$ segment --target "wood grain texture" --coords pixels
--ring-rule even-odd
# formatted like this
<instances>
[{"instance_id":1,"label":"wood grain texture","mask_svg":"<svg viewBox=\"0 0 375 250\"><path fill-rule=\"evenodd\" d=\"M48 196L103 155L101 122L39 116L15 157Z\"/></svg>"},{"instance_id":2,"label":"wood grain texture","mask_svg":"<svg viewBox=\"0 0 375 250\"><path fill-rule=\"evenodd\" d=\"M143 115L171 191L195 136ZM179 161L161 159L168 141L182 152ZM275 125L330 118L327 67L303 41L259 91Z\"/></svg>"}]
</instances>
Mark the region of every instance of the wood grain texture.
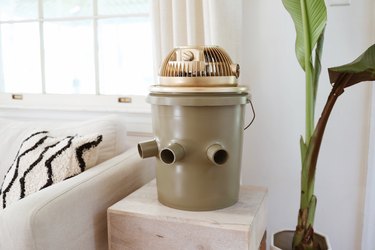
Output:
<instances>
[{"instance_id":1,"label":"wood grain texture","mask_svg":"<svg viewBox=\"0 0 375 250\"><path fill-rule=\"evenodd\" d=\"M223 209L212 211L199 212L183 211L167 207L159 203L157 199L156 185L154 180L108 209L109 248L113 250L122 249L148 249L159 250L172 249L191 250L195 249L236 250L246 249L251 250L259 249L266 227L267 190L261 187L241 186L239 201L233 206Z\"/></svg>"}]
</instances>

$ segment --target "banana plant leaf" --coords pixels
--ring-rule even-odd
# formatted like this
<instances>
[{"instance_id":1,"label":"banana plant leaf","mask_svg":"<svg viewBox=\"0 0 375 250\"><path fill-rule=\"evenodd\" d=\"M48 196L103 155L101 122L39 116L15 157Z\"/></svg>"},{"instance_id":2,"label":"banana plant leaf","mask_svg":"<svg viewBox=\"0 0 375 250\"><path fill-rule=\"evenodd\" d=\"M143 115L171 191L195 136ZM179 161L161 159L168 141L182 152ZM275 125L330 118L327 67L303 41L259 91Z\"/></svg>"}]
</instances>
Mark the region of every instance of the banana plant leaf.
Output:
<instances>
[{"instance_id":1,"label":"banana plant leaf","mask_svg":"<svg viewBox=\"0 0 375 250\"><path fill-rule=\"evenodd\" d=\"M314 131L310 145L308 146L305 158L305 164L309 166L308 183L313 185L315 174L317 161L322 140L326 125L332 110L336 101L341 94L344 93L344 89L358 83L365 81L371 81L375 80L375 44L370 47L361 55L351 63L337 67L329 68L328 71L331 83L333 83L331 92L324 107L323 111Z\"/></svg>"},{"instance_id":2,"label":"banana plant leaf","mask_svg":"<svg viewBox=\"0 0 375 250\"><path fill-rule=\"evenodd\" d=\"M311 138L314 128L314 123L315 103L318 86L319 77L321 69L320 60L322 52L324 37L324 31L327 20L327 12L324 0L282 0L284 6L289 13L294 23L296 31L295 54L300 65L305 72L306 96L306 106L305 104L306 113L305 117L306 121L305 138L301 138L301 157L302 161L301 182L301 202L296 230L293 241L293 248L310 249L313 245L313 240L312 236L313 232L313 225L316 203L316 198L313 194L313 185L309 185L309 180L315 177L310 178L309 173L311 172L309 163L307 157L311 158L311 152L309 152ZM312 55L315 49L315 57Z\"/></svg>"},{"instance_id":3,"label":"banana plant leaf","mask_svg":"<svg viewBox=\"0 0 375 250\"><path fill-rule=\"evenodd\" d=\"M297 58L299 63L305 71L306 63L305 57L309 57L308 60L311 61L312 52L318 41L325 27L327 19L327 13L325 4L324 0L307 1L295 0L282 0L283 4L286 9L290 14L294 23L296 31L296 38L295 49Z\"/></svg>"},{"instance_id":4,"label":"banana plant leaf","mask_svg":"<svg viewBox=\"0 0 375 250\"><path fill-rule=\"evenodd\" d=\"M352 62L341 66L330 68L328 70L330 81L333 84L331 92L324 107L323 111L314 131L312 140L307 150L306 163L310 165L310 171L309 178L314 178L319 151L326 125L334 105L338 97L343 93L345 88L349 87L358 83L366 81L371 81L375 80L375 44L368 48L365 52ZM309 179L309 183L314 180Z\"/></svg>"},{"instance_id":5,"label":"banana plant leaf","mask_svg":"<svg viewBox=\"0 0 375 250\"><path fill-rule=\"evenodd\" d=\"M364 53L351 63L339 67L329 68L329 72L330 82L333 83L331 92L328 97L320 118L314 130L310 144L305 149L306 152L302 155L303 163L309 171L306 176L308 179L308 186L310 187L314 185L315 174L317 162L322 141L326 126L332 110L339 96L344 93L344 89L358 83L365 81L371 81L375 80L375 44L374 44L364 52ZM304 231L300 230L301 231L296 230L294 245L296 249L314 249L312 241L306 241L306 239L311 239L313 231L309 230ZM299 217L299 226L304 221L303 219L309 211L301 209ZM313 195L315 202L315 206L308 206L314 210L315 210L316 200ZM311 188L306 189L310 190Z\"/></svg>"},{"instance_id":6,"label":"banana plant leaf","mask_svg":"<svg viewBox=\"0 0 375 250\"><path fill-rule=\"evenodd\" d=\"M324 0L282 0L284 6L289 13L293 21L296 32L295 51L297 59L300 65L305 72L306 96L306 115L305 143L308 144L310 140L314 126L315 103L320 71L320 60L324 37L324 32L327 21L327 12L325 2ZM312 55L315 49L315 57Z\"/></svg>"},{"instance_id":7,"label":"banana plant leaf","mask_svg":"<svg viewBox=\"0 0 375 250\"><path fill-rule=\"evenodd\" d=\"M375 44L370 47L361 55L357 59L352 62L348 64L337 67L330 68L328 69L330 82L340 86L335 87L344 89L357 83L365 81L371 81L375 80Z\"/></svg>"}]
</instances>

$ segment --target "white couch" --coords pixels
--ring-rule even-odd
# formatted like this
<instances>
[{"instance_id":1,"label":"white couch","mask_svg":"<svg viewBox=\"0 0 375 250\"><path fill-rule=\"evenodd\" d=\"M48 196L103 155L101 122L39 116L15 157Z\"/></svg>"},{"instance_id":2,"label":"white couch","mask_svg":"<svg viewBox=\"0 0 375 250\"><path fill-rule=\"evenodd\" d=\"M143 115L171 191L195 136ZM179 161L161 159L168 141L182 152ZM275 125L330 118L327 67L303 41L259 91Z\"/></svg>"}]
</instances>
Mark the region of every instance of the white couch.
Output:
<instances>
[{"instance_id":1,"label":"white couch","mask_svg":"<svg viewBox=\"0 0 375 250\"><path fill-rule=\"evenodd\" d=\"M116 117L111 116L88 122L59 124L51 122L40 122L36 123L12 121L0 119L0 186L6 172L14 157L22 137L32 129L39 128L50 129L55 135L61 135L69 133L76 133L83 134L91 132L101 132L103 139L102 143L98 149L98 164L74 177L41 190L26 197L8 206L4 210L0 210L0 250L25 250L94 249L107 249L107 231L106 212L107 208L154 178L155 173L153 160L141 160L135 146L128 148L124 143L126 139L124 128Z\"/></svg>"}]
</instances>

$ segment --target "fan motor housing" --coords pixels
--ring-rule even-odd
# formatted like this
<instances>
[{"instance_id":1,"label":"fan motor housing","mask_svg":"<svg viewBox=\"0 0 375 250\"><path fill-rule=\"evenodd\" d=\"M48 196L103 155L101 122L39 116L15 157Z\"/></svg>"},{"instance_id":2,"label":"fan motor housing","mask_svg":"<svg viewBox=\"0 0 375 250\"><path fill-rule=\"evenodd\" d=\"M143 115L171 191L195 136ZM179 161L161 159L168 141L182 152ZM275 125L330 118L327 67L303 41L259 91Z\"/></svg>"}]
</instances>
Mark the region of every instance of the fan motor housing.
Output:
<instances>
[{"instance_id":1,"label":"fan motor housing","mask_svg":"<svg viewBox=\"0 0 375 250\"><path fill-rule=\"evenodd\" d=\"M244 124L244 112L245 106L248 101L248 91L246 87L237 85L239 73L239 65L233 64L227 53L218 46L191 46L174 48L165 59L160 70L159 84L152 86L147 101L151 104L153 133L155 138L149 141L138 143L138 150L141 158L157 156L156 175L158 198L161 203L167 206L179 209L197 211L218 209L230 206L237 202L239 193L242 151Z\"/></svg>"}]
</instances>

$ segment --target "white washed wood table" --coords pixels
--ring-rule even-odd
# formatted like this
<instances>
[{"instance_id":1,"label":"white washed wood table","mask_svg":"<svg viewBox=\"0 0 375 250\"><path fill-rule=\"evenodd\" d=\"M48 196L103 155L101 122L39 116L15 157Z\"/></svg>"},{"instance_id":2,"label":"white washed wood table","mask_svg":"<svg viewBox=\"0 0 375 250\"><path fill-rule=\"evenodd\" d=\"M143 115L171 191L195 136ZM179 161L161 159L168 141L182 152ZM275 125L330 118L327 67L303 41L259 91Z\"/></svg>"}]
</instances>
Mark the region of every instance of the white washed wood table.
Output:
<instances>
[{"instance_id":1,"label":"white washed wood table","mask_svg":"<svg viewBox=\"0 0 375 250\"><path fill-rule=\"evenodd\" d=\"M262 187L246 186L241 186L239 201L233 206L215 211L193 212L179 210L167 207L158 202L155 179L149 183L115 204L108 209L108 233L109 249L114 250L124 249L137 250L193 250L197 249L202 250L206 249L215 250L252 250L265 249L264 241L267 219L267 189Z\"/></svg>"}]
</instances>

